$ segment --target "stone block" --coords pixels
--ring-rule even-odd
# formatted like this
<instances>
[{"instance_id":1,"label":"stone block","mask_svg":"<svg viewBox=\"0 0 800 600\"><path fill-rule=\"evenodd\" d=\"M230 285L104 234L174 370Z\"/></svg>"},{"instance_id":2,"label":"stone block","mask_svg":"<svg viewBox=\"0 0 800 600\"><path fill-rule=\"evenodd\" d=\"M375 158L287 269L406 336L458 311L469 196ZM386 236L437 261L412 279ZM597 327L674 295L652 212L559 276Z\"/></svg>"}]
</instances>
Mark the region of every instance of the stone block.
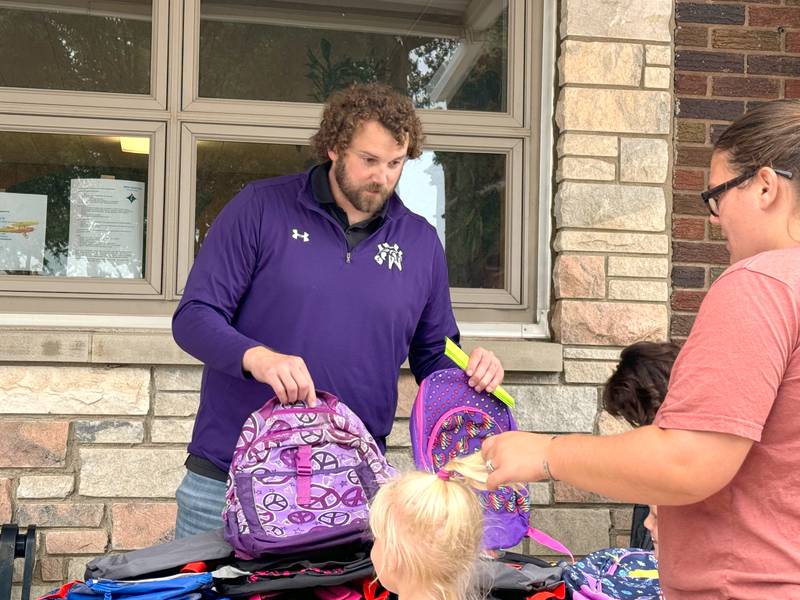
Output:
<instances>
[{"instance_id":1,"label":"stone block","mask_svg":"<svg viewBox=\"0 0 800 600\"><path fill-rule=\"evenodd\" d=\"M503 385L516 400L515 418L520 429L529 431L546 432L592 432L597 411L597 390L593 387L554 385L556 386L527 386Z\"/></svg>"},{"instance_id":2,"label":"stone block","mask_svg":"<svg viewBox=\"0 0 800 600\"><path fill-rule=\"evenodd\" d=\"M554 483L554 499L557 504L602 504L617 503L617 501L598 494L582 490L562 481L558 481Z\"/></svg>"},{"instance_id":3,"label":"stone block","mask_svg":"<svg viewBox=\"0 0 800 600\"><path fill-rule=\"evenodd\" d=\"M592 183L564 182L560 186L556 196L555 208L556 227L569 227L626 230L662 231L665 227L666 209L666 202L663 189L657 187Z\"/></svg>"},{"instance_id":4,"label":"stone block","mask_svg":"<svg viewBox=\"0 0 800 600\"><path fill-rule=\"evenodd\" d=\"M618 362L621 351L617 349L595 348L589 347L585 348L579 347L568 347L564 349L564 359L604 360Z\"/></svg>"},{"instance_id":5,"label":"stone block","mask_svg":"<svg viewBox=\"0 0 800 600\"><path fill-rule=\"evenodd\" d=\"M550 482L535 482L528 484L529 499L532 505L543 506L548 505L552 503L552 496Z\"/></svg>"},{"instance_id":6,"label":"stone block","mask_svg":"<svg viewBox=\"0 0 800 600\"><path fill-rule=\"evenodd\" d=\"M637 254L652 254L667 255L669 248L669 238L665 235L615 232L591 231L559 231L554 242L554 249L558 252L576 251L628 253Z\"/></svg>"},{"instance_id":7,"label":"stone block","mask_svg":"<svg viewBox=\"0 0 800 600\"><path fill-rule=\"evenodd\" d=\"M627 182L662 183L666 182L669 166L669 147L667 141L662 139L642 138L622 138L620 150L620 179Z\"/></svg>"},{"instance_id":8,"label":"stone block","mask_svg":"<svg viewBox=\"0 0 800 600\"><path fill-rule=\"evenodd\" d=\"M191 440L194 420L190 419L154 419L151 424L151 441L154 443L173 443L188 444Z\"/></svg>"},{"instance_id":9,"label":"stone block","mask_svg":"<svg viewBox=\"0 0 800 600\"><path fill-rule=\"evenodd\" d=\"M605 294L605 260L604 256L580 255L566 255L562 254L557 257L554 270L554 289L556 298L603 298Z\"/></svg>"},{"instance_id":10,"label":"stone block","mask_svg":"<svg viewBox=\"0 0 800 600\"><path fill-rule=\"evenodd\" d=\"M99 497L172 498L185 473L184 461L186 457L185 449L115 449L81 448L79 452L81 471L79 493L84 496Z\"/></svg>"},{"instance_id":11,"label":"stone block","mask_svg":"<svg viewBox=\"0 0 800 600\"><path fill-rule=\"evenodd\" d=\"M630 536L627 534L612 534L612 547L628 547L630 542Z\"/></svg>"},{"instance_id":12,"label":"stone block","mask_svg":"<svg viewBox=\"0 0 800 600\"><path fill-rule=\"evenodd\" d=\"M672 97L668 91L589 88L569 87L562 89L556 109L556 121L560 130L565 131L572 130L614 133L669 134L672 116Z\"/></svg>"},{"instance_id":13,"label":"stone block","mask_svg":"<svg viewBox=\"0 0 800 600\"><path fill-rule=\"evenodd\" d=\"M411 440L409 430L409 419L395 419L392 430L387 438L387 447L402 448L407 448L411 447Z\"/></svg>"},{"instance_id":14,"label":"stone block","mask_svg":"<svg viewBox=\"0 0 800 600\"><path fill-rule=\"evenodd\" d=\"M169 541L174 538L175 523L177 508L174 503L131 502L133 503L114 503L111 508L112 520L112 550L132 550L151 546Z\"/></svg>"},{"instance_id":15,"label":"stone block","mask_svg":"<svg viewBox=\"0 0 800 600\"><path fill-rule=\"evenodd\" d=\"M527 385L531 384L544 385L555 385L561 382L560 374L563 369L563 360L561 360L561 367L558 372L538 373L531 372L521 373L507 372L504 380L504 384L510 384ZM560 348L561 344L553 344Z\"/></svg>"},{"instance_id":16,"label":"stone block","mask_svg":"<svg viewBox=\"0 0 800 600\"><path fill-rule=\"evenodd\" d=\"M410 372L405 372L400 375L398 383L398 406L396 412L395 417L403 417L408 418L411 412L411 408L416 397L418 386L413 376Z\"/></svg>"},{"instance_id":17,"label":"stone block","mask_svg":"<svg viewBox=\"0 0 800 600\"><path fill-rule=\"evenodd\" d=\"M106 530L89 530L85 529L78 531L58 531L46 532L44 536L46 552L51 555L74 554L91 554L104 553L108 542L108 536Z\"/></svg>"},{"instance_id":18,"label":"stone block","mask_svg":"<svg viewBox=\"0 0 800 600\"><path fill-rule=\"evenodd\" d=\"M563 42L559 65L560 78L561 84L590 84L636 86L640 85L644 54L643 47L639 44L594 41L590 42L568 40Z\"/></svg>"},{"instance_id":19,"label":"stone block","mask_svg":"<svg viewBox=\"0 0 800 600\"><path fill-rule=\"evenodd\" d=\"M168 365L198 365L199 361L182 350L175 342L171 333L125 333L94 333L92 337L92 349L91 362L96 363L136 364L141 363Z\"/></svg>"},{"instance_id":20,"label":"stone block","mask_svg":"<svg viewBox=\"0 0 800 600\"><path fill-rule=\"evenodd\" d=\"M65 565L65 561L60 558L45 557L39 560L41 567L41 576L43 581L48 581L61 582L63 579Z\"/></svg>"},{"instance_id":21,"label":"stone block","mask_svg":"<svg viewBox=\"0 0 800 600\"><path fill-rule=\"evenodd\" d=\"M619 277L654 278L666 278L669 273L669 262L667 258L616 256L610 256L608 259L608 275Z\"/></svg>"},{"instance_id":22,"label":"stone block","mask_svg":"<svg viewBox=\"0 0 800 600\"><path fill-rule=\"evenodd\" d=\"M22 499L51 498L65 498L74 490L74 479L72 475L24 476L20 476L19 485L17 489L17 498Z\"/></svg>"},{"instance_id":23,"label":"stone block","mask_svg":"<svg viewBox=\"0 0 800 600\"><path fill-rule=\"evenodd\" d=\"M31 585L28 598L40 598L50 592L54 586L50 585ZM21 594L22 590L21 586L16 585L12 586L10 600L21 600L22 596Z\"/></svg>"},{"instance_id":24,"label":"stone block","mask_svg":"<svg viewBox=\"0 0 800 600\"><path fill-rule=\"evenodd\" d=\"M17 522L22 523L33 523L42 528L53 527L98 527L102 520L104 512L104 505L95 503L20 503L17 508Z\"/></svg>"},{"instance_id":25,"label":"stone block","mask_svg":"<svg viewBox=\"0 0 800 600\"><path fill-rule=\"evenodd\" d=\"M533 525L564 543L576 555L585 555L598 549L609 546L610 518L609 510L600 508L550 508L536 511L533 517ZM532 542L531 547L531 553L537 556L553 556L553 551Z\"/></svg>"},{"instance_id":26,"label":"stone block","mask_svg":"<svg viewBox=\"0 0 800 600\"><path fill-rule=\"evenodd\" d=\"M4 331L0 339L0 361L36 361L85 363L89 358L89 333L83 332L52 332L30 331Z\"/></svg>"},{"instance_id":27,"label":"stone block","mask_svg":"<svg viewBox=\"0 0 800 600\"><path fill-rule=\"evenodd\" d=\"M11 521L13 509L12 498L12 486L13 480L9 478L0 478L0 523L7 523Z\"/></svg>"},{"instance_id":28,"label":"stone block","mask_svg":"<svg viewBox=\"0 0 800 600\"><path fill-rule=\"evenodd\" d=\"M557 181L566 180L587 180L614 181L616 174L616 166L614 163L605 161L600 159L585 157L565 157L560 160L556 176Z\"/></svg>"},{"instance_id":29,"label":"stone block","mask_svg":"<svg viewBox=\"0 0 800 600\"><path fill-rule=\"evenodd\" d=\"M200 391L203 368L199 366L159 366L154 369L154 374L155 386L157 391Z\"/></svg>"},{"instance_id":30,"label":"stone block","mask_svg":"<svg viewBox=\"0 0 800 600\"><path fill-rule=\"evenodd\" d=\"M586 134L574 133L564 133L559 137L557 146L558 156L570 155L581 156L617 157L618 153L618 138L615 136L610 136Z\"/></svg>"},{"instance_id":31,"label":"stone block","mask_svg":"<svg viewBox=\"0 0 800 600\"><path fill-rule=\"evenodd\" d=\"M613 280L608 283L608 295L609 299L623 300L638 300L643 301L666 302L669 296L668 285L666 281Z\"/></svg>"},{"instance_id":32,"label":"stone block","mask_svg":"<svg viewBox=\"0 0 800 600\"><path fill-rule=\"evenodd\" d=\"M645 56L646 64L651 65L669 66L672 62L672 47L665 45L658 45L646 44Z\"/></svg>"},{"instance_id":33,"label":"stone block","mask_svg":"<svg viewBox=\"0 0 800 600\"><path fill-rule=\"evenodd\" d=\"M83 580L86 566L94 557L86 557L84 558L69 558L67 565L67 581L78 579Z\"/></svg>"},{"instance_id":34,"label":"stone block","mask_svg":"<svg viewBox=\"0 0 800 600\"><path fill-rule=\"evenodd\" d=\"M567 361L566 361L564 365L565 382L570 383L583 383L604 384L612 374L616 366L616 362Z\"/></svg>"},{"instance_id":35,"label":"stone block","mask_svg":"<svg viewBox=\"0 0 800 600\"><path fill-rule=\"evenodd\" d=\"M627 507L625 508L615 508L611 509L611 522L614 529L626 530L630 531L633 517L633 507Z\"/></svg>"},{"instance_id":36,"label":"stone block","mask_svg":"<svg viewBox=\"0 0 800 600\"><path fill-rule=\"evenodd\" d=\"M566 0L562 4L561 27L561 37L580 36L670 42L672 38L672 27L671 22L673 10L672 0L638 0L634 2L627 0Z\"/></svg>"},{"instance_id":37,"label":"stone block","mask_svg":"<svg viewBox=\"0 0 800 600\"><path fill-rule=\"evenodd\" d=\"M0 421L0 468L32 468L61 467L65 464L69 423L65 421L15 421Z\"/></svg>"},{"instance_id":38,"label":"stone block","mask_svg":"<svg viewBox=\"0 0 800 600\"><path fill-rule=\"evenodd\" d=\"M29 365L17 366L0 366L0 387L4 392L4 398L0 405L0 414L34 414L143 415L148 412L149 402L150 372L147 368L69 367L33 366Z\"/></svg>"},{"instance_id":39,"label":"stone block","mask_svg":"<svg viewBox=\"0 0 800 600\"><path fill-rule=\"evenodd\" d=\"M600 414L598 421L598 433L601 435L617 435L631 431L633 427L626 421L622 418L616 418L604 410L600 412Z\"/></svg>"},{"instance_id":40,"label":"stone block","mask_svg":"<svg viewBox=\"0 0 800 600\"><path fill-rule=\"evenodd\" d=\"M666 305L660 304L559 300L554 311L553 330L557 339L566 344L602 345L607 346L626 346L640 340L661 341L667 340L668 322L668 314Z\"/></svg>"},{"instance_id":41,"label":"stone block","mask_svg":"<svg viewBox=\"0 0 800 600\"><path fill-rule=\"evenodd\" d=\"M192 416L196 415L199 405L199 392L158 392L155 397L154 402L154 416Z\"/></svg>"},{"instance_id":42,"label":"stone block","mask_svg":"<svg viewBox=\"0 0 800 600\"><path fill-rule=\"evenodd\" d=\"M387 448L386 456L388 463L398 469L398 471L403 472L410 471L415 469L412 452L410 448Z\"/></svg>"},{"instance_id":43,"label":"stone block","mask_svg":"<svg viewBox=\"0 0 800 600\"><path fill-rule=\"evenodd\" d=\"M661 89L669 89L672 82L672 73L670 68L665 67L646 66L644 74L644 88Z\"/></svg>"},{"instance_id":44,"label":"stone block","mask_svg":"<svg viewBox=\"0 0 800 600\"><path fill-rule=\"evenodd\" d=\"M144 423L140 421L132 421L116 419L103 420L80 421L75 424L75 433L76 439L79 443L88 444L121 443L131 444L140 443L144 440Z\"/></svg>"}]
</instances>

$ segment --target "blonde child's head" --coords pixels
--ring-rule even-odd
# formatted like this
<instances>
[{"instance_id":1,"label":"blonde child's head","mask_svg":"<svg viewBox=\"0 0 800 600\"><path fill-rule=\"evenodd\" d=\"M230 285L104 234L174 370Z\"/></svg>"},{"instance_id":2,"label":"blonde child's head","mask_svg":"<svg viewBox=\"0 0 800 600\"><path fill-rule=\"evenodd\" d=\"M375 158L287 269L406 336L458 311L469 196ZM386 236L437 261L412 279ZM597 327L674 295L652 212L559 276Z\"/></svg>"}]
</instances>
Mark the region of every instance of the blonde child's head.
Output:
<instances>
[{"instance_id":1,"label":"blonde child's head","mask_svg":"<svg viewBox=\"0 0 800 600\"><path fill-rule=\"evenodd\" d=\"M480 486L481 478L485 483L485 474L479 473L483 464L478 457L465 461L452 461L437 474L415 471L404 473L380 488L372 504L370 511L370 524L375 540L372 556L377 575L384 587L398 594L419 596L437 600L462 600L470 596L471 582L478 559L483 531L481 506L477 496L470 486Z\"/></svg>"}]
</instances>

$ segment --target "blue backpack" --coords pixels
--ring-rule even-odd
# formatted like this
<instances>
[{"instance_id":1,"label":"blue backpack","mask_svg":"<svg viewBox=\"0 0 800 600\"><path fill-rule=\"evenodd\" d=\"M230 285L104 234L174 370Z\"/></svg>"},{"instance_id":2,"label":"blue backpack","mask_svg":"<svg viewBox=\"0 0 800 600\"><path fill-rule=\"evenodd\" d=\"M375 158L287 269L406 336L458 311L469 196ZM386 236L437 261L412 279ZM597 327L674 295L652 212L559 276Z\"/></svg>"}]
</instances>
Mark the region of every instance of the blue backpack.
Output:
<instances>
[{"instance_id":1,"label":"blue backpack","mask_svg":"<svg viewBox=\"0 0 800 600\"><path fill-rule=\"evenodd\" d=\"M89 579L85 583L79 582L71 586L66 596L66 600L186 600L197 600L215 598L219 597L212 589L213 581L211 573L206 572L197 574L183 574L175 576L156 579L133 581L119 581L107 579Z\"/></svg>"},{"instance_id":2,"label":"blue backpack","mask_svg":"<svg viewBox=\"0 0 800 600\"><path fill-rule=\"evenodd\" d=\"M574 600L658 600L662 597L659 583L657 561L653 552L635 548L607 548L590 554L564 569L563 579Z\"/></svg>"}]
</instances>

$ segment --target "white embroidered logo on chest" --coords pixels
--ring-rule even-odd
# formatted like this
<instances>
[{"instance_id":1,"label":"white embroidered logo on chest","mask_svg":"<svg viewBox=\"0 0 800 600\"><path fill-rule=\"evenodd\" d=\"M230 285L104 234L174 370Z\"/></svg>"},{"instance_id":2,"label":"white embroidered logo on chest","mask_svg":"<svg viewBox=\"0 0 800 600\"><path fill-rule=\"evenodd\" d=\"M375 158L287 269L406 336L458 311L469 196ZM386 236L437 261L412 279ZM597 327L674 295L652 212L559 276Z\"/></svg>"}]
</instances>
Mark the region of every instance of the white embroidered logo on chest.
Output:
<instances>
[{"instance_id":1,"label":"white embroidered logo on chest","mask_svg":"<svg viewBox=\"0 0 800 600\"><path fill-rule=\"evenodd\" d=\"M377 245L378 251L374 258L379 265L386 263L388 269L390 270L394 267L396 267L398 271L402 271L402 267L403 251L400 249L398 244L381 243Z\"/></svg>"},{"instance_id":2,"label":"white embroidered logo on chest","mask_svg":"<svg viewBox=\"0 0 800 600\"><path fill-rule=\"evenodd\" d=\"M304 232L300 233L297 228L292 228L292 238L296 240L301 238L303 242L306 243L310 241L309 232Z\"/></svg>"}]
</instances>

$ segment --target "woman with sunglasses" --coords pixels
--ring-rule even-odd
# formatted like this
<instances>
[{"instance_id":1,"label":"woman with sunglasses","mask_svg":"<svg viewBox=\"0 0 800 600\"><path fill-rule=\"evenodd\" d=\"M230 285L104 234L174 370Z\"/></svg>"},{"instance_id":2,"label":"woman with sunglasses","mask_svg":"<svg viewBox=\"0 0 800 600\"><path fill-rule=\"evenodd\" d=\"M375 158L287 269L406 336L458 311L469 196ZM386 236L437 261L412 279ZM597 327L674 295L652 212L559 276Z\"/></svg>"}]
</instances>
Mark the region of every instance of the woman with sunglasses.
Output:
<instances>
[{"instance_id":1,"label":"woman with sunglasses","mask_svg":"<svg viewBox=\"0 0 800 600\"><path fill-rule=\"evenodd\" d=\"M731 125L715 143L709 178L710 189L701 195L727 240L732 264L709 289L691 332L673 367L668 393L653 424L616 436L567 435L555 437L524 432L505 433L484 441L483 456L493 471L488 484L553 479L626 502L658 505L660 576L666 599L800 598L800 180L800 102L784 100L759 105Z\"/></svg>"}]
</instances>

